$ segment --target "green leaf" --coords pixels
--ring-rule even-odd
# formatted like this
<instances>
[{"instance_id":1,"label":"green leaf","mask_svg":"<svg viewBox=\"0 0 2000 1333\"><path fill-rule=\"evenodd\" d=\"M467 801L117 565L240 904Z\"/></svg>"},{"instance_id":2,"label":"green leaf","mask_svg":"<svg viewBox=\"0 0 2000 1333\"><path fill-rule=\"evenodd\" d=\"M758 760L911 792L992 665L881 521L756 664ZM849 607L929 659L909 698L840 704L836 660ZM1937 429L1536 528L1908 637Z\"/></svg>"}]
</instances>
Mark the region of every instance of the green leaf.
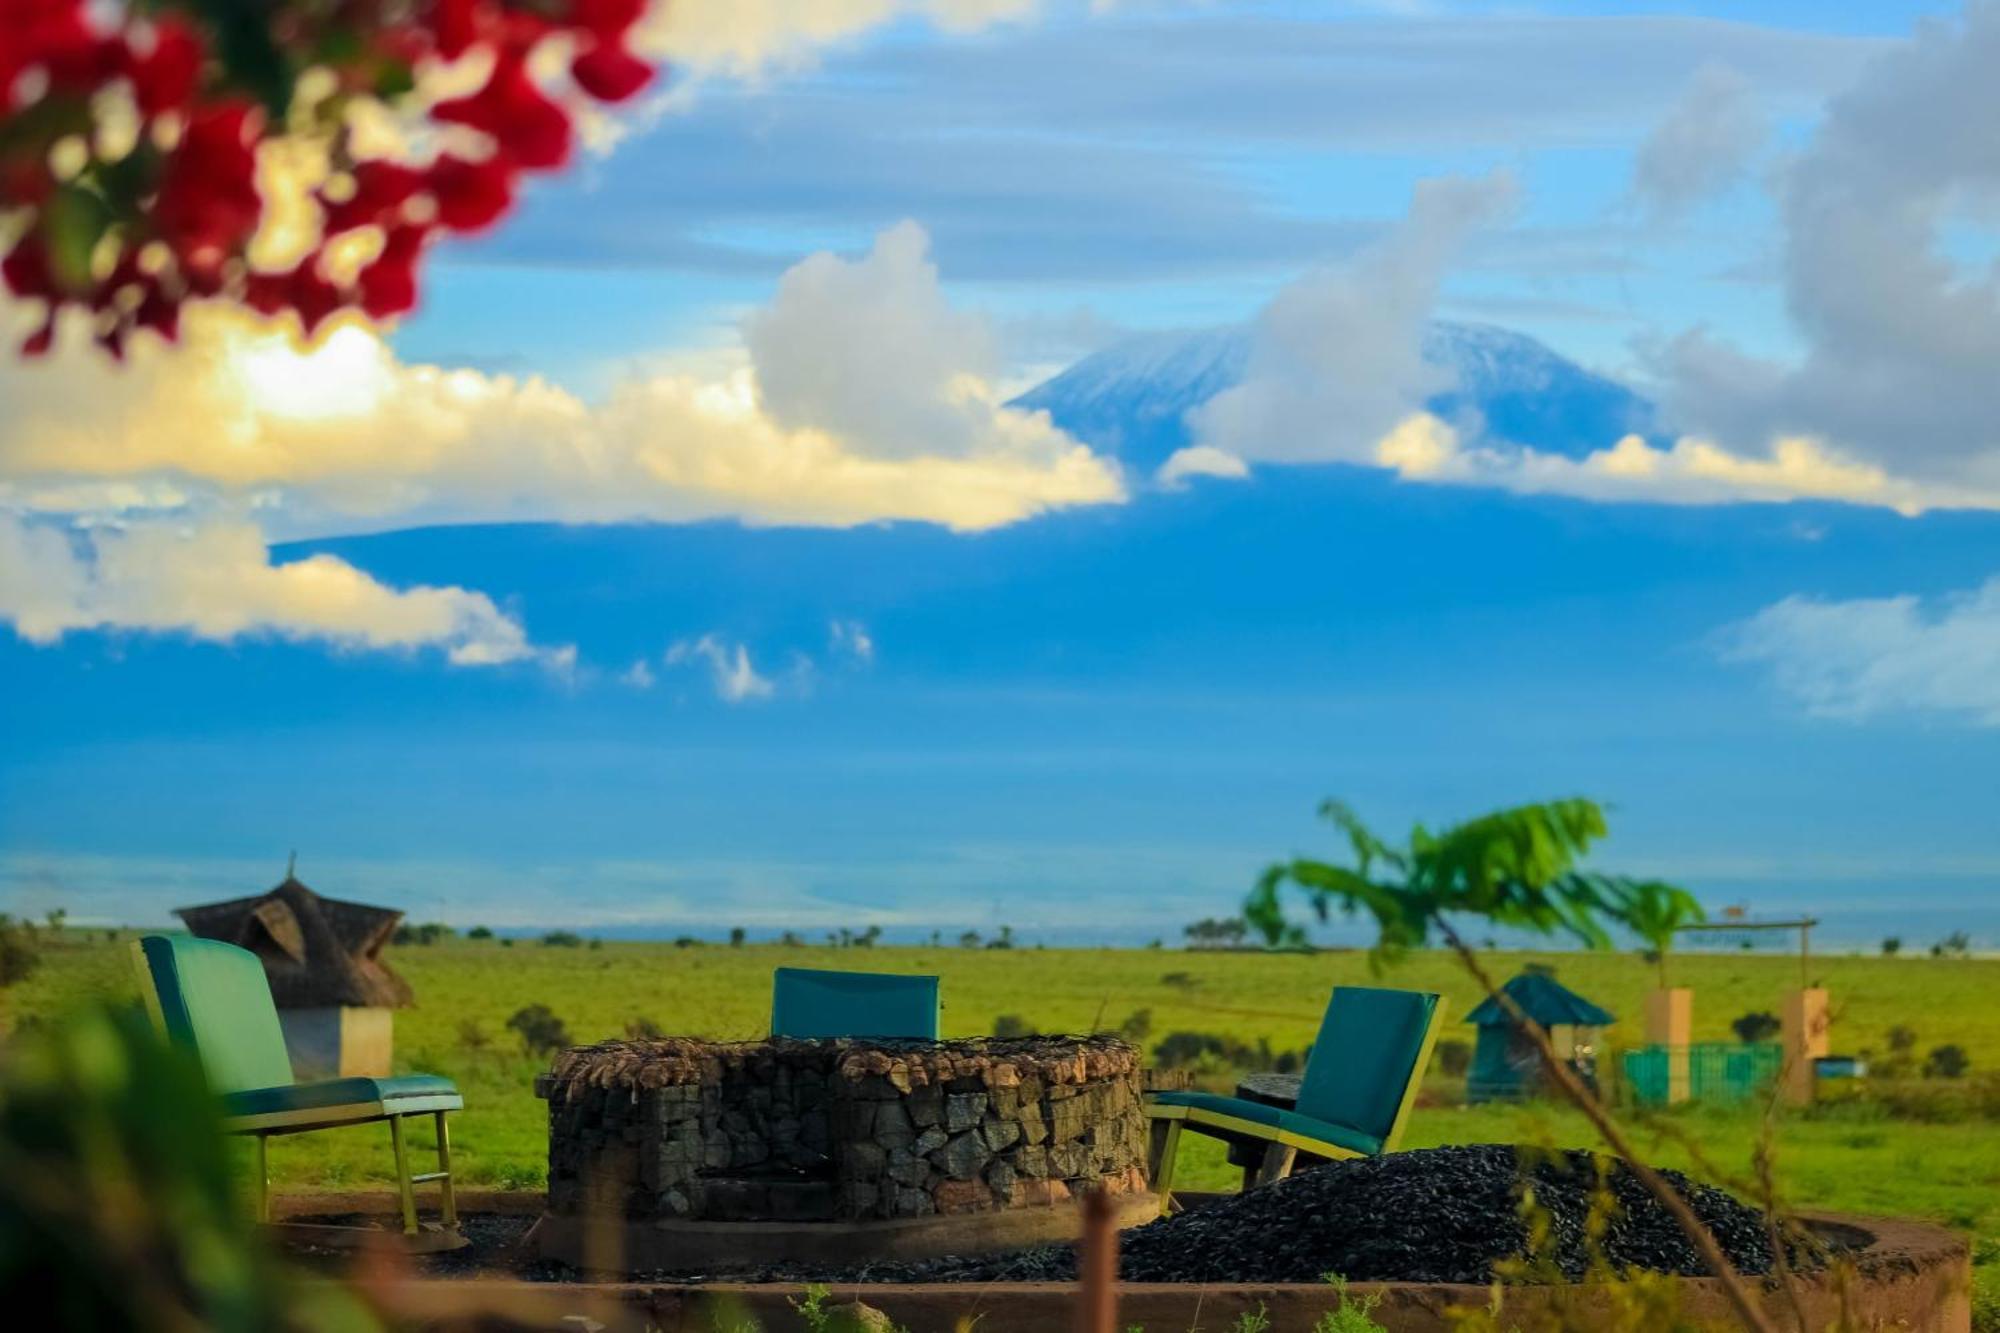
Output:
<instances>
[{"instance_id":1,"label":"green leaf","mask_svg":"<svg viewBox=\"0 0 2000 1333\"><path fill-rule=\"evenodd\" d=\"M1354 865L1346 866L1301 859L1267 869L1246 901L1245 917L1273 944L1298 930L1286 917L1281 892L1287 884L1301 890L1322 921L1332 907L1370 914L1377 926L1377 940L1371 960L1377 964L1428 943L1432 930L1448 917L1468 917L1543 934L1564 934L1593 949L1611 945L1610 924L1670 933L1690 920L1700 920L1701 909L1690 894L1669 884L1581 871L1576 863L1608 830L1601 806L1587 799L1572 798L1500 810L1434 833L1416 825L1405 848L1391 847L1373 834L1345 804L1329 799L1320 813L1346 835ZM1394 873L1378 877L1375 867Z\"/></svg>"},{"instance_id":2,"label":"green leaf","mask_svg":"<svg viewBox=\"0 0 2000 1333\"><path fill-rule=\"evenodd\" d=\"M103 202L95 193L70 183L58 188L44 207L42 221L52 272L58 284L70 292L82 292L92 285L91 256L109 226L110 216Z\"/></svg>"}]
</instances>

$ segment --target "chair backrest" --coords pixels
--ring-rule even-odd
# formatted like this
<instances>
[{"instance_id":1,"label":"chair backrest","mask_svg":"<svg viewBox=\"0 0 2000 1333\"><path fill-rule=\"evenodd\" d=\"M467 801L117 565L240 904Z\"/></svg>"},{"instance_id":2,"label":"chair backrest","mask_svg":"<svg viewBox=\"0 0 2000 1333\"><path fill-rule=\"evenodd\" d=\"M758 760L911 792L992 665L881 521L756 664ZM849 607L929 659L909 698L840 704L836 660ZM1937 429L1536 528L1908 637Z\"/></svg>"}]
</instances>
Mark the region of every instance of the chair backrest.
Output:
<instances>
[{"instance_id":1,"label":"chair backrest","mask_svg":"<svg viewBox=\"0 0 2000 1333\"><path fill-rule=\"evenodd\" d=\"M1382 1139L1386 1148L1393 1148L1427 1066L1443 1013L1442 999L1436 994L1382 988L1338 987L1333 992L1303 1076L1297 1108L1303 1114Z\"/></svg>"},{"instance_id":2,"label":"chair backrest","mask_svg":"<svg viewBox=\"0 0 2000 1333\"><path fill-rule=\"evenodd\" d=\"M221 1093L291 1085L294 1079L280 1022L261 960L254 953L231 944L183 935L147 935L133 945L135 963L149 1009L171 1039L196 1050L214 1090Z\"/></svg>"},{"instance_id":3,"label":"chair backrest","mask_svg":"<svg viewBox=\"0 0 2000 1333\"><path fill-rule=\"evenodd\" d=\"M869 1036L937 1040L939 1036L939 982L936 976L861 973L780 967L774 973L772 1035L810 1039Z\"/></svg>"}]
</instances>

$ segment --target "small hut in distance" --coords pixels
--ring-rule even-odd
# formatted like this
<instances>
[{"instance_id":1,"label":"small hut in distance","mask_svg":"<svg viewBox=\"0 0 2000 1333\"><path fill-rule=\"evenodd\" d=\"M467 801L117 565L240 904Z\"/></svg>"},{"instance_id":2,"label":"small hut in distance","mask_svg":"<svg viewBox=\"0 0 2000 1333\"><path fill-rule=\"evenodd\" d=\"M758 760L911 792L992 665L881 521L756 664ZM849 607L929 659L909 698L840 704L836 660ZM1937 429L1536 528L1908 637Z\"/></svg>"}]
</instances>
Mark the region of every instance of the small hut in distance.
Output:
<instances>
[{"instance_id":1,"label":"small hut in distance","mask_svg":"<svg viewBox=\"0 0 2000 1333\"><path fill-rule=\"evenodd\" d=\"M299 882L289 868L283 883L261 895L175 910L194 935L246 947L261 958L279 1015L295 1077L302 1079L389 1075L393 1057L393 1010L413 1004L411 987L379 959L402 916L401 911L324 897Z\"/></svg>"},{"instance_id":2,"label":"small hut in distance","mask_svg":"<svg viewBox=\"0 0 2000 1333\"><path fill-rule=\"evenodd\" d=\"M1490 996L1467 1015L1466 1021L1477 1025L1479 1030L1468 1079L1467 1100L1473 1103L1530 1096L1541 1091L1546 1074L1532 1039L1494 997ZM1614 1024L1615 1016L1560 984L1545 970L1528 970L1511 979L1501 989L1526 1016L1549 1032L1555 1048L1587 1082L1594 1084L1594 1030Z\"/></svg>"}]
</instances>

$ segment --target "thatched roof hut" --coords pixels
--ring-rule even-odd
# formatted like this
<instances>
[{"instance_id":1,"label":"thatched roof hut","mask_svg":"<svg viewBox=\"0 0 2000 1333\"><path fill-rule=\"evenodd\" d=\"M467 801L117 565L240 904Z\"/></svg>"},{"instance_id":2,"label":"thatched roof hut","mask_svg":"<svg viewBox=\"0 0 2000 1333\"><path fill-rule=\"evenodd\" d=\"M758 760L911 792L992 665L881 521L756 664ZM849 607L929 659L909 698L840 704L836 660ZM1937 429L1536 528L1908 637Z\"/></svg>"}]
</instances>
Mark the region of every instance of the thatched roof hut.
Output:
<instances>
[{"instance_id":1,"label":"thatched roof hut","mask_svg":"<svg viewBox=\"0 0 2000 1333\"><path fill-rule=\"evenodd\" d=\"M410 986L378 957L403 915L400 911L323 897L288 873L284 881L265 894L176 910L193 934L246 947L262 959L276 1005L281 1009L348 1008L402 1008L414 1003Z\"/></svg>"}]
</instances>

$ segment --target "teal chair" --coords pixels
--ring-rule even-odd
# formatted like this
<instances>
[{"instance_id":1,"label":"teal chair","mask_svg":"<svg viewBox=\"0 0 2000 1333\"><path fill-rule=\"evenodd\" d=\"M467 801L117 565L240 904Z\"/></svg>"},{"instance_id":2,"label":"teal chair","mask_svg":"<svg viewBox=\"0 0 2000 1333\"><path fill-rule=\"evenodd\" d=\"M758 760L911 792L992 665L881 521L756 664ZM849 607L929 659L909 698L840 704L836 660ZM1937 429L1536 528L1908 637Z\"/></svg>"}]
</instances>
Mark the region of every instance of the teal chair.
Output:
<instances>
[{"instance_id":1,"label":"teal chair","mask_svg":"<svg viewBox=\"0 0 2000 1333\"><path fill-rule=\"evenodd\" d=\"M276 1007L261 962L254 953L230 944L187 936L150 935L133 943L133 960L149 1012L172 1041L194 1049L221 1100L225 1131L256 1138L257 1220L269 1219L267 1137L386 1120L390 1126L405 1234L418 1234L413 1185L438 1181L444 1230L455 1235L457 1224L445 1114L462 1108L462 1098L449 1080L429 1074L384 1078L350 1077L295 1084ZM412 1175L402 1122L412 1115L430 1115L435 1119L438 1171Z\"/></svg>"},{"instance_id":2,"label":"teal chair","mask_svg":"<svg viewBox=\"0 0 2000 1333\"><path fill-rule=\"evenodd\" d=\"M1289 1175L1300 1150L1331 1159L1367 1157L1393 1151L1400 1142L1443 1021L1444 1002L1434 994L1389 989L1344 987L1334 990L1303 1075L1296 1107L1285 1109L1230 1096L1194 1091L1164 1091L1148 1094L1146 1108L1153 1127L1150 1177L1164 1210L1170 1201L1174 1161L1183 1127L1215 1137L1265 1142L1266 1148L1256 1184L1267 1184Z\"/></svg>"},{"instance_id":3,"label":"teal chair","mask_svg":"<svg viewBox=\"0 0 2000 1333\"><path fill-rule=\"evenodd\" d=\"M772 1036L812 1039L871 1036L939 1040L939 978L932 976L864 973L780 967L774 973Z\"/></svg>"}]
</instances>

